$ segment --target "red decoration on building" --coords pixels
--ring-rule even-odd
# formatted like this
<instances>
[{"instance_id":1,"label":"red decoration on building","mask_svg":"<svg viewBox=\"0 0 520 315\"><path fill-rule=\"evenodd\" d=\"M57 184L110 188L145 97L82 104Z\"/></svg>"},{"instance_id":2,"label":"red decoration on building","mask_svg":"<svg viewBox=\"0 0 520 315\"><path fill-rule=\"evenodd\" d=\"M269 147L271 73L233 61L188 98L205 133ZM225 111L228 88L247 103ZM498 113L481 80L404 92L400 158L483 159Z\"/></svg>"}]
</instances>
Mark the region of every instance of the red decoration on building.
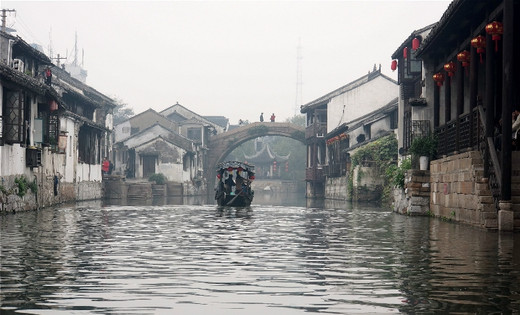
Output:
<instances>
[{"instance_id":1,"label":"red decoration on building","mask_svg":"<svg viewBox=\"0 0 520 315\"><path fill-rule=\"evenodd\" d=\"M438 85L439 87L443 85L444 79L444 74L440 72L437 73L433 75L433 80L437 83L437 87Z\"/></svg>"},{"instance_id":2,"label":"red decoration on building","mask_svg":"<svg viewBox=\"0 0 520 315\"><path fill-rule=\"evenodd\" d=\"M233 167L228 167L227 171L228 169L228 172L232 172L233 171Z\"/></svg>"},{"instance_id":3,"label":"red decoration on building","mask_svg":"<svg viewBox=\"0 0 520 315\"><path fill-rule=\"evenodd\" d=\"M250 180L254 180L255 178L255 176L253 175L249 177Z\"/></svg>"},{"instance_id":4,"label":"red decoration on building","mask_svg":"<svg viewBox=\"0 0 520 315\"><path fill-rule=\"evenodd\" d=\"M454 62L450 62L444 65L444 69L448 74L448 76L452 77L454 74L456 70L456 67Z\"/></svg>"},{"instance_id":5,"label":"red decoration on building","mask_svg":"<svg viewBox=\"0 0 520 315\"><path fill-rule=\"evenodd\" d=\"M420 44L420 41L417 37L413 39L412 42L412 50L417 50L419 48Z\"/></svg>"},{"instance_id":6,"label":"red decoration on building","mask_svg":"<svg viewBox=\"0 0 520 315\"><path fill-rule=\"evenodd\" d=\"M51 112L57 110L58 110L58 103L56 101L52 100L50 101L49 102L49 108Z\"/></svg>"},{"instance_id":7,"label":"red decoration on building","mask_svg":"<svg viewBox=\"0 0 520 315\"><path fill-rule=\"evenodd\" d=\"M217 174L217 177L220 181L221 177L221 174Z\"/></svg>"},{"instance_id":8,"label":"red decoration on building","mask_svg":"<svg viewBox=\"0 0 520 315\"><path fill-rule=\"evenodd\" d=\"M471 40L471 46L477 49L477 52L480 56L480 63L484 63L483 62L482 54L485 53L485 49L486 43L485 37L481 35L479 35Z\"/></svg>"},{"instance_id":9,"label":"red decoration on building","mask_svg":"<svg viewBox=\"0 0 520 315\"><path fill-rule=\"evenodd\" d=\"M408 58L408 47L404 47L403 52L403 58L406 59Z\"/></svg>"},{"instance_id":10,"label":"red decoration on building","mask_svg":"<svg viewBox=\"0 0 520 315\"><path fill-rule=\"evenodd\" d=\"M503 33L503 27L502 23L497 21L494 21L486 25L485 29L488 34L492 35L492 40L495 41L495 52L499 51L498 50L498 42L501 38L501 36Z\"/></svg>"},{"instance_id":11,"label":"red decoration on building","mask_svg":"<svg viewBox=\"0 0 520 315\"><path fill-rule=\"evenodd\" d=\"M461 62L463 67L465 67L469 66L470 60L470 52L466 50L464 50L457 54L457 60Z\"/></svg>"},{"instance_id":12,"label":"red decoration on building","mask_svg":"<svg viewBox=\"0 0 520 315\"><path fill-rule=\"evenodd\" d=\"M397 60L392 60L391 66L391 70L394 71L397 69Z\"/></svg>"},{"instance_id":13,"label":"red decoration on building","mask_svg":"<svg viewBox=\"0 0 520 315\"><path fill-rule=\"evenodd\" d=\"M464 50L457 54L457 60L462 63L462 67L464 67L467 74L467 67L469 66L470 60L470 52L466 50Z\"/></svg>"}]
</instances>

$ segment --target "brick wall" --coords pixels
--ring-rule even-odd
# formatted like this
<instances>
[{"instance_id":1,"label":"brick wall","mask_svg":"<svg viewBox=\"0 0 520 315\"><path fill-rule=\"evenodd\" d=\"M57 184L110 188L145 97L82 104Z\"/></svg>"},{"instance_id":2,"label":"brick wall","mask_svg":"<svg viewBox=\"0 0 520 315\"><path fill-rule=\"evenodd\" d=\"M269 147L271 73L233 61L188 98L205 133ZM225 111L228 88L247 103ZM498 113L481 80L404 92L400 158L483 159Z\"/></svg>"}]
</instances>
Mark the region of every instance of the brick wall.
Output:
<instances>
[{"instance_id":1,"label":"brick wall","mask_svg":"<svg viewBox=\"0 0 520 315\"><path fill-rule=\"evenodd\" d=\"M480 152L476 151L470 151L432 161L430 165L431 185L431 190L430 211L435 216L482 227L489 228L497 228L497 213L487 179L483 178L483 161Z\"/></svg>"}]
</instances>

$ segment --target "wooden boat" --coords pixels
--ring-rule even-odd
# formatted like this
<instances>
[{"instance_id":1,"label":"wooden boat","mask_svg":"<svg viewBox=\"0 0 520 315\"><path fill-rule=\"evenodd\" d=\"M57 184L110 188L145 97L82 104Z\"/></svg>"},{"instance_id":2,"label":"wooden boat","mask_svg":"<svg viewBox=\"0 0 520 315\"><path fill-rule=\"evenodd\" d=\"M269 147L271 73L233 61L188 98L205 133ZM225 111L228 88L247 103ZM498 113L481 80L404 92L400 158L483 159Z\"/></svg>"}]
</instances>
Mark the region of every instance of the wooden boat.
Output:
<instances>
[{"instance_id":1,"label":"wooden boat","mask_svg":"<svg viewBox=\"0 0 520 315\"><path fill-rule=\"evenodd\" d=\"M219 206L245 207L250 206L254 196L254 192L251 188L251 183L254 179L254 166L246 163L235 161L227 161L218 164L216 170L217 184L215 190L215 198Z\"/></svg>"}]
</instances>

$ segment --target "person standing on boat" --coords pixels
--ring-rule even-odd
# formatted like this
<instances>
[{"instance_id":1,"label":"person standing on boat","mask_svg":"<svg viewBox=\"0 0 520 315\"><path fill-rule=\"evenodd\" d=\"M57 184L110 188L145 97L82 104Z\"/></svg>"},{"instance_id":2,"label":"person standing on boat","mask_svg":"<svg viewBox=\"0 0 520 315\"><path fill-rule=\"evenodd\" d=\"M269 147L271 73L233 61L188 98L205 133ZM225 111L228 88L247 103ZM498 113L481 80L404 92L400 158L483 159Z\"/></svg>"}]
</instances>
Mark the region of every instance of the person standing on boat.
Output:
<instances>
[{"instance_id":1,"label":"person standing on boat","mask_svg":"<svg viewBox=\"0 0 520 315\"><path fill-rule=\"evenodd\" d=\"M236 179L236 184L235 193L238 194L242 191L244 181L243 177L241 177L238 173Z\"/></svg>"},{"instance_id":2,"label":"person standing on boat","mask_svg":"<svg viewBox=\"0 0 520 315\"><path fill-rule=\"evenodd\" d=\"M233 189L233 186L237 186L236 185L233 179L233 175L231 174L229 174L229 176L225 181L225 188L227 193L231 193Z\"/></svg>"}]
</instances>

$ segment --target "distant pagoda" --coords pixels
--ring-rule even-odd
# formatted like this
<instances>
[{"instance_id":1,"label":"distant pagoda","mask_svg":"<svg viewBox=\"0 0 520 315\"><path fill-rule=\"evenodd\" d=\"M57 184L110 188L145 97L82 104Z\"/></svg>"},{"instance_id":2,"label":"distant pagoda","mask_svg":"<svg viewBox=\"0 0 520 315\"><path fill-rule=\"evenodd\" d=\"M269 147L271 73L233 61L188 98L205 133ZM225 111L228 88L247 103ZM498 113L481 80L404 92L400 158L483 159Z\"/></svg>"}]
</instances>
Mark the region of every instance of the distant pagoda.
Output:
<instances>
[{"instance_id":1,"label":"distant pagoda","mask_svg":"<svg viewBox=\"0 0 520 315\"><path fill-rule=\"evenodd\" d=\"M283 169L287 169L287 165L290 155L290 153L284 156L278 154L274 152L269 142L262 138L256 138L255 141L255 145L256 153L252 155L248 155L244 153L244 157L247 162L255 165L256 177L260 179L265 178L279 178L281 173Z\"/></svg>"}]
</instances>

